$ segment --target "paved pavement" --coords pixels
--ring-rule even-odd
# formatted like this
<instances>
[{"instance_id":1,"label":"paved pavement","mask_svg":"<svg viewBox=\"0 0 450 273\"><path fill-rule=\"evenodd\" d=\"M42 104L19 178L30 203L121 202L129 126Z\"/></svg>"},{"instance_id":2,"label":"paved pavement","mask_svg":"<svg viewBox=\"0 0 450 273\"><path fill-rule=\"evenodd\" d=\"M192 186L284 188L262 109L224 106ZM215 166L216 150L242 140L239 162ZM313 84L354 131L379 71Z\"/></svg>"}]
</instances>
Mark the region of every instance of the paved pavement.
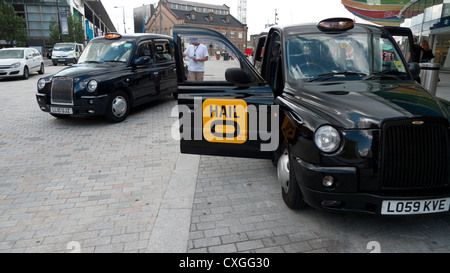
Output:
<instances>
[{"instance_id":1,"label":"paved pavement","mask_svg":"<svg viewBox=\"0 0 450 273\"><path fill-rule=\"evenodd\" d=\"M169 96L134 110L125 123L111 124L100 117L56 119L40 111L35 101L36 83L40 76L36 74L28 80L0 80L0 91L3 103L0 113L3 118L0 127L0 252L179 252L183 253L244 252L371 252L373 245L382 252L450 252L450 214L400 218L383 218L357 214L330 213L308 208L297 211L290 210L283 203L275 169L270 161L180 154L178 141L172 139L171 131L177 118L171 112L177 102ZM437 94L443 97L449 94L450 73L442 76ZM46 66L48 75L63 67Z\"/></svg>"}]
</instances>

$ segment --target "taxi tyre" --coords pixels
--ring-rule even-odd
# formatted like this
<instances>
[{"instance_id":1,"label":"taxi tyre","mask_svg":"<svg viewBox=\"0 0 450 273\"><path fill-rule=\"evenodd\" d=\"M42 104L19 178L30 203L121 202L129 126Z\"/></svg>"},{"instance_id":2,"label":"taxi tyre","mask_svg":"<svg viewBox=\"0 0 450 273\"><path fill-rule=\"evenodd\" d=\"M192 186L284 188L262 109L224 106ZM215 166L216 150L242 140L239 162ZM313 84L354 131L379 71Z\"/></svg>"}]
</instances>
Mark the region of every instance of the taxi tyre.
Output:
<instances>
[{"instance_id":1,"label":"taxi tyre","mask_svg":"<svg viewBox=\"0 0 450 273\"><path fill-rule=\"evenodd\" d=\"M22 78L25 80L29 79L29 70L27 66L25 66L24 69Z\"/></svg>"},{"instance_id":2,"label":"taxi tyre","mask_svg":"<svg viewBox=\"0 0 450 273\"><path fill-rule=\"evenodd\" d=\"M284 140L280 150L280 156L277 163L277 174L279 181L281 185L282 196L283 200L288 207L292 209L300 209L306 207L306 203L305 203L294 172L293 161L289 146Z\"/></svg>"},{"instance_id":3,"label":"taxi tyre","mask_svg":"<svg viewBox=\"0 0 450 273\"><path fill-rule=\"evenodd\" d=\"M130 101L128 96L125 92L121 91L115 91L117 92L113 93L108 103L108 104L105 116L107 120L113 123L118 123L124 121L128 116L130 112L130 108L131 106Z\"/></svg>"}]
</instances>

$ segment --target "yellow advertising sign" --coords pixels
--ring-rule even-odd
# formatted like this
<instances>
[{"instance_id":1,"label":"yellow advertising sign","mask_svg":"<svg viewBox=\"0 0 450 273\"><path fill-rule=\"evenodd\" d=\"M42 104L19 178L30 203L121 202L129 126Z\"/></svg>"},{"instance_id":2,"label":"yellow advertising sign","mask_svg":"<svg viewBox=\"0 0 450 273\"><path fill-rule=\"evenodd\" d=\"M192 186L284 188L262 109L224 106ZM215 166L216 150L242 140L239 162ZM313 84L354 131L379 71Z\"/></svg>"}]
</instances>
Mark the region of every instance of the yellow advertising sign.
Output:
<instances>
[{"instance_id":1,"label":"yellow advertising sign","mask_svg":"<svg viewBox=\"0 0 450 273\"><path fill-rule=\"evenodd\" d=\"M236 99L208 99L203 102L203 136L208 142L229 143L241 144L247 142L247 125L248 121L247 114L247 104L244 100Z\"/></svg>"}]
</instances>

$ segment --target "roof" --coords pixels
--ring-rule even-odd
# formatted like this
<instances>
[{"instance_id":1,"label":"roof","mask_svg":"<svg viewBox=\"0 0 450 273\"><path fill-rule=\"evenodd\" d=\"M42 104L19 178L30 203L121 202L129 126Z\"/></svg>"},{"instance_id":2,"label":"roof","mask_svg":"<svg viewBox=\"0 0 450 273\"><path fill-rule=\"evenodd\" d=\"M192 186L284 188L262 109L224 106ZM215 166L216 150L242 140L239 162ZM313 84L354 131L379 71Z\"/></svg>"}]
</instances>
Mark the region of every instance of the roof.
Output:
<instances>
[{"instance_id":1,"label":"roof","mask_svg":"<svg viewBox=\"0 0 450 273\"><path fill-rule=\"evenodd\" d=\"M191 24L211 26L217 26L232 27L243 28L245 25L240 22L234 17L230 14L226 15L217 14L213 13L214 15L212 22L209 19L209 15L212 13L195 12L195 19L190 19L190 11L171 9L172 12L178 17L184 19L185 23ZM229 22L225 22L227 17L229 17Z\"/></svg>"},{"instance_id":2,"label":"roof","mask_svg":"<svg viewBox=\"0 0 450 273\"><path fill-rule=\"evenodd\" d=\"M85 0L88 4L94 11L95 14L99 17L100 17L103 22L111 32L115 32L117 30L116 29L110 18L101 1L99 0Z\"/></svg>"},{"instance_id":3,"label":"roof","mask_svg":"<svg viewBox=\"0 0 450 273\"><path fill-rule=\"evenodd\" d=\"M146 39L144 38L152 39L156 39L160 38L167 39L173 39L173 37L161 34L145 33L135 33L131 34L121 34L121 39L131 40ZM93 39L94 40L106 39L105 38L104 36L100 36Z\"/></svg>"},{"instance_id":4,"label":"roof","mask_svg":"<svg viewBox=\"0 0 450 273\"><path fill-rule=\"evenodd\" d=\"M195 2L191 1L177 0L167 0L168 3L171 3L185 5L196 7L202 7L206 8L215 9L225 10L229 11L229 7L226 5L218 5L203 3Z\"/></svg>"},{"instance_id":5,"label":"roof","mask_svg":"<svg viewBox=\"0 0 450 273\"><path fill-rule=\"evenodd\" d=\"M392 26L398 26L403 22L405 18L410 18L419 14L423 13L426 8L435 5L444 3L442 0L428 1L408 0L376 0L378 1L370 0L340 0L346 9L355 15L361 18L381 25Z\"/></svg>"},{"instance_id":6,"label":"roof","mask_svg":"<svg viewBox=\"0 0 450 273\"><path fill-rule=\"evenodd\" d=\"M319 33L322 32L317 28L317 24L312 23L300 24L284 26L275 26L271 28L276 28L281 30L288 35ZM383 33L383 28L374 25L362 24L356 23L352 29L345 31L327 31L324 33L345 33L349 32L354 33L364 33L368 32L373 33Z\"/></svg>"}]
</instances>

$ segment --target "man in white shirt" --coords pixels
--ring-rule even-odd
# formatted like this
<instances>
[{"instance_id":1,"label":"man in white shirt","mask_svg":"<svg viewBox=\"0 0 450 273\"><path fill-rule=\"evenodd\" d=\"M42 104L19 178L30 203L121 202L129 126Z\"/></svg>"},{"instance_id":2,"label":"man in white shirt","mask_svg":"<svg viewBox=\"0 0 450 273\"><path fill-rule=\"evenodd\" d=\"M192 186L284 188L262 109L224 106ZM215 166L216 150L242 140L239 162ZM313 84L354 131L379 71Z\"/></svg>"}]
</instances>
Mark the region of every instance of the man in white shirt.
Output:
<instances>
[{"instance_id":1,"label":"man in white shirt","mask_svg":"<svg viewBox=\"0 0 450 273\"><path fill-rule=\"evenodd\" d=\"M203 81L204 75L204 62L208 60L209 56L208 51L206 45L200 44L197 38L194 38L190 41L191 45L187 47L187 48L183 54L183 57L189 57L189 62L188 69L189 73L188 78L189 81Z\"/></svg>"}]
</instances>

